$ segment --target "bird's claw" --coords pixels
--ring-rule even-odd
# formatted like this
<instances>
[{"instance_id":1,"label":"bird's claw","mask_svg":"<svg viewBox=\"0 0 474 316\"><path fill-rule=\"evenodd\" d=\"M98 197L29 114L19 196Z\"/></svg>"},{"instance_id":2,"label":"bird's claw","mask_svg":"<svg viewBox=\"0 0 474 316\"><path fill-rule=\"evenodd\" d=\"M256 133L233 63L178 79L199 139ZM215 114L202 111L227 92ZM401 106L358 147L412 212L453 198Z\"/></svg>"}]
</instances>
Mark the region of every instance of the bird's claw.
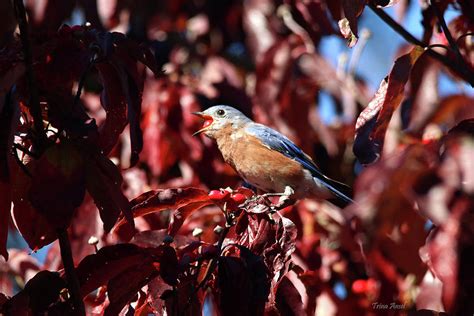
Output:
<instances>
[{"instance_id":1,"label":"bird's claw","mask_svg":"<svg viewBox=\"0 0 474 316\"><path fill-rule=\"evenodd\" d=\"M252 204L258 204L267 206L271 210L269 211L273 213L286 207L294 204L296 201L290 197L294 194L294 190L290 186L286 186L284 192L280 193L267 193L260 195L256 195L249 199L239 206L243 208L247 207ZM273 204L269 197L280 196L279 200L277 204Z\"/></svg>"}]
</instances>

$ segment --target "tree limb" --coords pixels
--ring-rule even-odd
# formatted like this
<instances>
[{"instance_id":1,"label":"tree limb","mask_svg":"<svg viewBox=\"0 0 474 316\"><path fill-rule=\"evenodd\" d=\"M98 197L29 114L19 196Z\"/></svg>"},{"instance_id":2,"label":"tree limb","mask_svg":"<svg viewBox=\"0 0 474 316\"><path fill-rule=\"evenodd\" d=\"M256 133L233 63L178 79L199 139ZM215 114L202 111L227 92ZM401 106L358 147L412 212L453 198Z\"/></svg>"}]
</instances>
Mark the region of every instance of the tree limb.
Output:
<instances>
[{"instance_id":1,"label":"tree limb","mask_svg":"<svg viewBox=\"0 0 474 316\"><path fill-rule=\"evenodd\" d=\"M428 55L437 60L450 69L471 85L474 88L474 73L465 67L460 66L458 62L457 64L447 57L433 50L415 37L410 33L402 26L389 16L386 12L379 8L373 3L369 3L368 5L377 16L378 16L394 30L406 40L411 43L422 47L426 49Z\"/></svg>"}]
</instances>

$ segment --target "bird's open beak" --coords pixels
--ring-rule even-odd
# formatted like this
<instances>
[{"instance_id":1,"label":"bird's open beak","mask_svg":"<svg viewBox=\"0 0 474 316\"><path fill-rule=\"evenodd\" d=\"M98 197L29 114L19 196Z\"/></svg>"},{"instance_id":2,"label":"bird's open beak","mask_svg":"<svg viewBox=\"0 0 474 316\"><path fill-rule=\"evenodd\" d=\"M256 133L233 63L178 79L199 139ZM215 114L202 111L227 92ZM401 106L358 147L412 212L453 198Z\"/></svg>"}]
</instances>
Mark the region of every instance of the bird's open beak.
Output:
<instances>
[{"instance_id":1,"label":"bird's open beak","mask_svg":"<svg viewBox=\"0 0 474 316\"><path fill-rule=\"evenodd\" d=\"M197 135L203 132L209 128L212 124L213 123L213 119L212 116L205 114L202 112L194 112L191 114L198 116L202 119L204 120L203 127L199 130L194 133L193 136Z\"/></svg>"}]
</instances>

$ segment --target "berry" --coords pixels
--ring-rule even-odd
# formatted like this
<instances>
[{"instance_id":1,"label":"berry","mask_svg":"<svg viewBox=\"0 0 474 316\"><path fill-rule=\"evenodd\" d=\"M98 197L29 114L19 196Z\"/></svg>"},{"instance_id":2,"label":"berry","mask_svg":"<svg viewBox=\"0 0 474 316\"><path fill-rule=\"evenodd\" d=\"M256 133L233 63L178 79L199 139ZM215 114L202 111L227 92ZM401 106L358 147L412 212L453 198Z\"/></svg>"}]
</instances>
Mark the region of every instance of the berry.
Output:
<instances>
[{"instance_id":1,"label":"berry","mask_svg":"<svg viewBox=\"0 0 474 316\"><path fill-rule=\"evenodd\" d=\"M245 202L246 198L246 196L240 193L236 193L231 195L231 199L238 205L239 205Z\"/></svg>"},{"instance_id":2,"label":"berry","mask_svg":"<svg viewBox=\"0 0 474 316\"><path fill-rule=\"evenodd\" d=\"M225 199L229 196L230 193L228 191L224 190L211 190L208 195L211 200L215 201L219 201Z\"/></svg>"}]
</instances>

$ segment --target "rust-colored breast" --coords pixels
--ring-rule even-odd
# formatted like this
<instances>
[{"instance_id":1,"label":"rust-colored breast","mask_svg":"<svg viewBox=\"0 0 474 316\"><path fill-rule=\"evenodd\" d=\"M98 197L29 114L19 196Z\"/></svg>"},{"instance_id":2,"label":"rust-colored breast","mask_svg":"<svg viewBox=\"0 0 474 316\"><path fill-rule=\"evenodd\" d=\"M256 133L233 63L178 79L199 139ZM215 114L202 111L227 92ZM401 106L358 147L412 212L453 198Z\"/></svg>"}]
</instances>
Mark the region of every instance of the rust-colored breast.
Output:
<instances>
[{"instance_id":1,"label":"rust-colored breast","mask_svg":"<svg viewBox=\"0 0 474 316\"><path fill-rule=\"evenodd\" d=\"M230 131L222 131L218 144L224 158L241 176L247 182L267 192L283 192L287 184L295 189L301 185L304 180L304 174L302 166L297 162L276 151L272 150L261 143L259 139L248 134L232 137Z\"/></svg>"}]
</instances>

